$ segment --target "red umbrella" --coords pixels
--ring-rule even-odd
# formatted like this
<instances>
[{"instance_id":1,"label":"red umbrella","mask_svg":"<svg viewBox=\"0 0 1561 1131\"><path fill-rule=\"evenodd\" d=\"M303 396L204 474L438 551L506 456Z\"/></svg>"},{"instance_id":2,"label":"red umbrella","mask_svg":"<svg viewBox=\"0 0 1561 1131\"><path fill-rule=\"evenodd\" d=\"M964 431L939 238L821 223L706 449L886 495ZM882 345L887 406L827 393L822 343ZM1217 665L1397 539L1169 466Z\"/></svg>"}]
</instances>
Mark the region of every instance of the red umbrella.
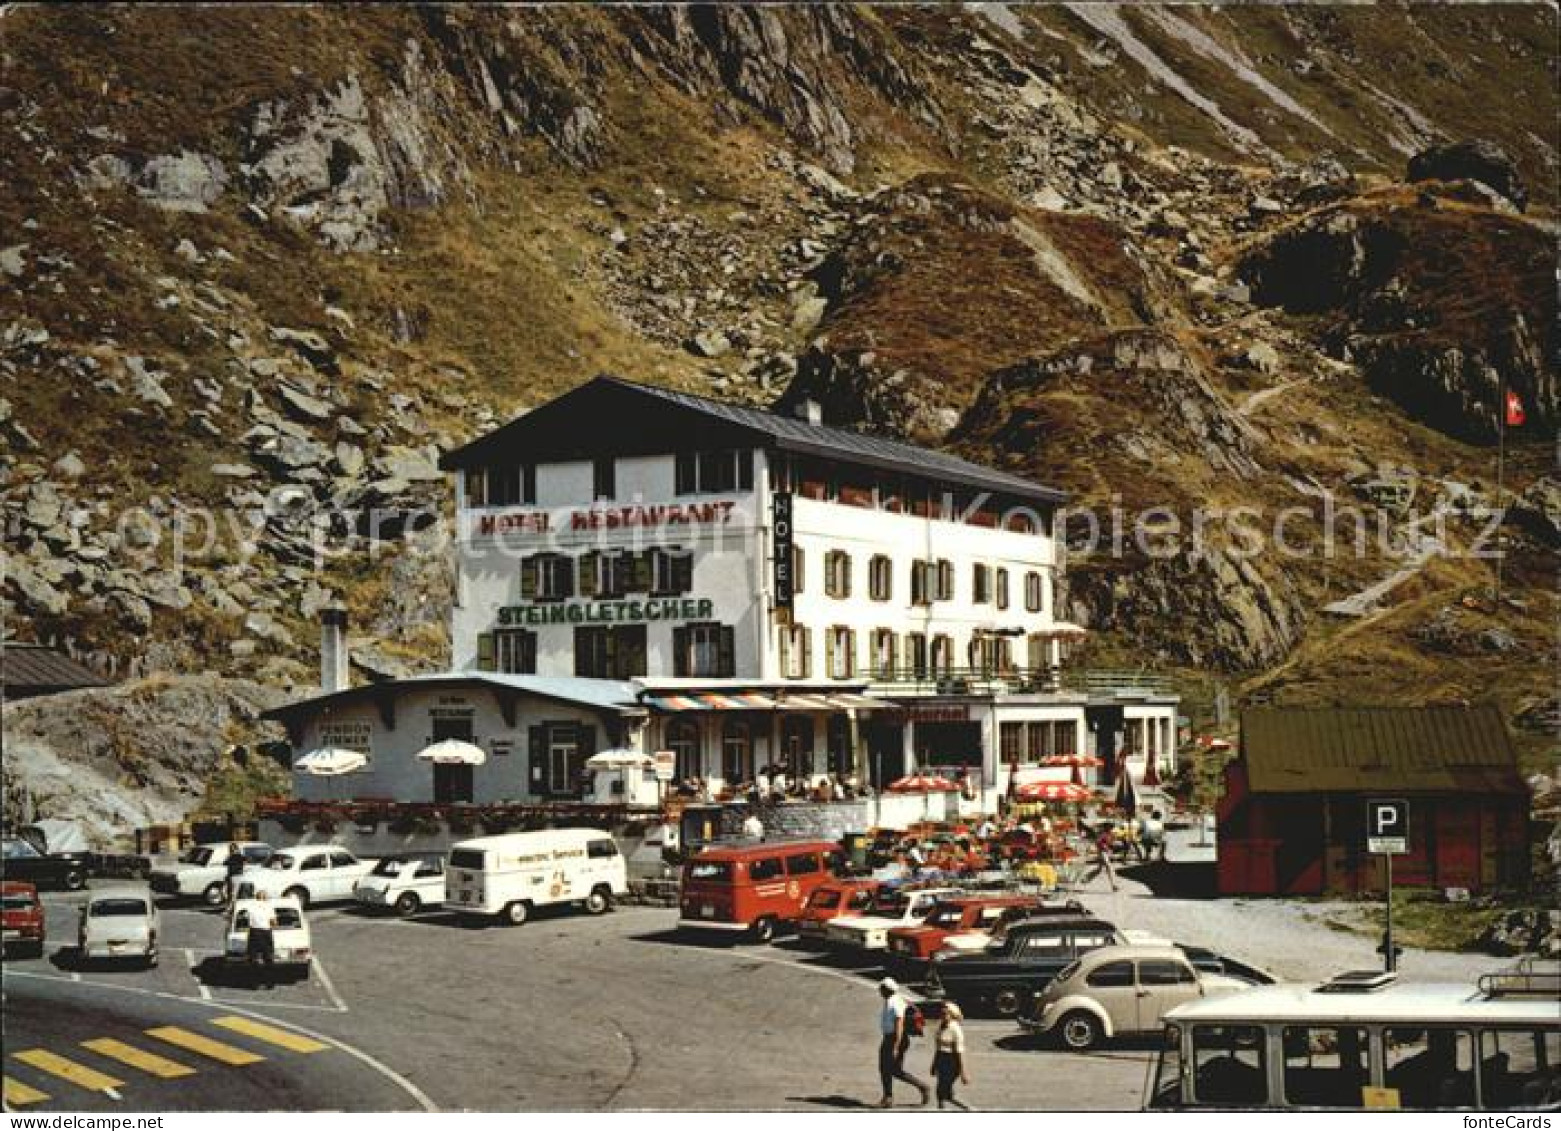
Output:
<instances>
[{"instance_id":1,"label":"red umbrella","mask_svg":"<svg viewBox=\"0 0 1561 1131\"><path fill-rule=\"evenodd\" d=\"M1093 795L1089 789L1073 782L1040 781L1028 783L1017 787L1017 797L1022 801L1033 802L1037 801L1056 802L1083 802L1091 799Z\"/></svg>"},{"instance_id":2,"label":"red umbrella","mask_svg":"<svg viewBox=\"0 0 1561 1131\"><path fill-rule=\"evenodd\" d=\"M1096 767L1104 765L1103 760L1095 756L1086 754L1057 754L1043 758L1040 764L1047 766Z\"/></svg>"},{"instance_id":3,"label":"red umbrella","mask_svg":"<svg viewBox=\"0 0 1561 1131\"><path fill-rule=\"evenodd\" d=\"M892 792L909 793L917 792L926 793L941 791L955 791L960 787L948 778L918 773L898 779L887 786L887 790Z\"/></svg>"}]
</instances>

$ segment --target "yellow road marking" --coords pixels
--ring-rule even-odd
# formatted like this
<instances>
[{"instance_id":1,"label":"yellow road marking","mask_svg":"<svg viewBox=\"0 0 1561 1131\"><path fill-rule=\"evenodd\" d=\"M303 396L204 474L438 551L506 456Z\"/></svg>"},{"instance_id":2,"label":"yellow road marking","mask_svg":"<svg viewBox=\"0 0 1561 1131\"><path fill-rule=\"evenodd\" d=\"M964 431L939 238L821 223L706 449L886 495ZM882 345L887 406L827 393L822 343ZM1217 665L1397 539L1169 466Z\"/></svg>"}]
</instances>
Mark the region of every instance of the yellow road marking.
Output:
<instances>
[{"instance_id":1,"label":"yellow road marking","mask_svg":"<svg viewBox=\"0 0 1561 1131\"><path fill-rule=\"evenodd\" d=\"M8 1076L3 1076L3 1099L6 1105L26 1105L41 1102L50 1098L48 1094Z\"/></svg>"},{"instance_id":2,"label":"yellow road marking","mask_svg":"<svg viewBox=\"0 0 1561 1131\"><path fill-rule=\"evenodd\" d=\"M300 1053L312 1053L326 1050L331 1047L321 1042L275 1027L241 1017L230 1016L215 1019L212 1024Z\"/></svg>"},{"instance_id":3,"label":"yellow road marking","mask_svg":"<svg viewBox=\"0 0 1561 1131\"><path fill-rule=\"evenodd\" d=\"M15 1059L89 1090L98 1091L121 1087L123 1081L43 1049L32 1049L13 1054Z\"/></svg>"},{"instance_id":4,"label":"yellow road marking","mask_svg":"<svg viewBox=\"0 0 1561 1131\"><path fill-rule=\"evenodd\" d=\"M160 1078L177 1078L195 1074L196 1070L185 1065L114 1039L105 1038L81 1042L83 1047L106 1057L120 1061Z\"/></svg>"},{"instance_id":5,"label":"yellow road marking","mask_svg":"<svg viewBox=\"0 0 1561 1131\"><path fill-rule=\"evenodd\" d=\"M147 1030L149 1036L223 1062L232 1065L241 1066L263 1061L265 1057L240 1048L217 1041L181 1028L170 1026Z\"/></svg>"}]
</instances>

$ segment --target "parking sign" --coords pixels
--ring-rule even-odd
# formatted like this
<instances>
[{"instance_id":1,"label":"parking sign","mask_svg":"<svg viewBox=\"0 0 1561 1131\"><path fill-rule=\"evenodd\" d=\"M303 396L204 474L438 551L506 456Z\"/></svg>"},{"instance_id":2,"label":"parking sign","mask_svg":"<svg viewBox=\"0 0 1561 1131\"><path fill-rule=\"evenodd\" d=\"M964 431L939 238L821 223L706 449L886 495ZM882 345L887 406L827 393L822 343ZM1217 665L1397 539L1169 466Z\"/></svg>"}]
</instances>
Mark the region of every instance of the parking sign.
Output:
<instances>
[{"instance_id":1,"label":"parking sign","mask_svg":"<svg viewBox=\"0 0 1561 1131\"><path fill-rule=\"evenodd\" d=\"M1408 850L1409 822L1409 807L1406 799L1373 799L1366 802L1367 851L1376 854L1406 854Z\"/></svg>"}]
</instances>

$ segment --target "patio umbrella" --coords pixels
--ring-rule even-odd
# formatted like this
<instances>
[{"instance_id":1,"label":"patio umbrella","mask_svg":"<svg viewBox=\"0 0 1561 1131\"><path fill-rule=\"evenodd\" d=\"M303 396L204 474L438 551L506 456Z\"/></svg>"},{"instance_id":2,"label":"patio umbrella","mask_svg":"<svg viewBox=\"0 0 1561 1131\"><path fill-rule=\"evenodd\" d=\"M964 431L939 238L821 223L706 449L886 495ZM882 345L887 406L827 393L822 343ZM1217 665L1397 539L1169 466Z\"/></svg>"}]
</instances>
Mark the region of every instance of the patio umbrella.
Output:
<instances>
[{"instance_id":1,"label":"patio umbrella","mask_svg":"<svg viewBox=\"0 0 1561 1131\"><path fill-rule=\"evenodd\" d=\"M446 739L432 744L417 753L416 757L420 760L436 764L477 766L485 763L487 759L487 752L477 745L457 739Z\"/></svg>"},{"instance_id":2,"label":"patio umbrella","mask_svg":"<svg viewBox=\"0 0 1561 1131\"><path fill-rule=\"evenodd\" d=\"M1097 767L1104 765L1103 760L1093 755L1069 753L1052 755L1043 758L1040 764L1046 766Z\"/></svg>"},{"instance_id":3,"label":"patio umbrella","mask_svg":"<svg viewBox=\"0 0 1561 1131\"><path fill-rule=\"evenodd\" d=\"M367 758L362 752L341 748L322 747L311 751L299 758L292 766L295 771L311 776L331 778L344 775L362 768L367 764Z\"/></svg>"},{"instance_id":4,"label":"patio umbrella","mask_svg":"<svg viewBox=\"0 0 1561 1131\"><path fill-rule=\"evenodd\" d=\"M585 761L586 766L594 769L617 768L651 765L654 761L650 756L639 751L623 748L602 750Z\"/></svg>"},{"instance_id":5,"label":"patio umbrella","mask_svg":"<svg viewBox=\"0 0 1561 1131\"><path fill-rule=\"evenodd\" d=\"M297 760L292 767L295 771L311 776L329 777L338 776L358 770L367 764L367 757L362 752L341 748L322 747L308 752Z\"/></svg>"},{"instance_id":6,"label":"patio umbrella","mask_svg":"<svg viewBox=\"0 0 1561 1131\"><path fill-rule=\"evenodd\" d=\"M958 789L958 785L948 778L918 773L897 779L886 787L888 791L900 793L928 793L942 791L954 791Z\"/></svg>"},{"instance_id":7,"label":"patio umbrella","mask_svg":"<svg viewBox=\"0 0 1561 1131\"><path fill-rule=\"evenodd\" d=\"M1093 795L1088 788L1073 782L1040 781L1023 784L1017 788L1016 795L1019 800L1027 802L1082 802L1090 799Z\"/></svg>"}]
</instances>

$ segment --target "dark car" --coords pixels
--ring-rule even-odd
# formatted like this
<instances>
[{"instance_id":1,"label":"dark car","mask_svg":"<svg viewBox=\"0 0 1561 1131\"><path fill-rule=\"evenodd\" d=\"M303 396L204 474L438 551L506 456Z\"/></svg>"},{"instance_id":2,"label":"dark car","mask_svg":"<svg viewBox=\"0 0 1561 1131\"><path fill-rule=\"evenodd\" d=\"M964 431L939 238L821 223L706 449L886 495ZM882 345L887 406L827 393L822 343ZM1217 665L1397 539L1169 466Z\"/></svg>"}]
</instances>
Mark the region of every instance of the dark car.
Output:
<instances>
[{"instance_id":1,"label":"dark car","mask_svg":"<svg viewBox=\"0 0 1561 1131\"><path fill-rule=\"evenodd\" d=\"M85 885L88 872L88 854L75 852L57 853L44 853L31 841L23 837L5 837L3 841L3 857L0 861L0 876L7 880L26 881L41 887L59 887L76 891Z\"/></svg>"},{"instance_id":2,"label":"dark car","mask_svg":"<svg viewBox=\"0 0 1561 1131\"><path fill-rule=\"evenodd\" d=\"M1013 1016L1033 1003L1054 977L1078 957L1100 947L1125 943L1126 939L1112 924L1085 914L1020 920L1011 924L983 950L970 953L941 953L934 956L925 983L929 996L951 999L966 1008L992 1010L1004 1016Z\"/></svg>"}]
</instances>

